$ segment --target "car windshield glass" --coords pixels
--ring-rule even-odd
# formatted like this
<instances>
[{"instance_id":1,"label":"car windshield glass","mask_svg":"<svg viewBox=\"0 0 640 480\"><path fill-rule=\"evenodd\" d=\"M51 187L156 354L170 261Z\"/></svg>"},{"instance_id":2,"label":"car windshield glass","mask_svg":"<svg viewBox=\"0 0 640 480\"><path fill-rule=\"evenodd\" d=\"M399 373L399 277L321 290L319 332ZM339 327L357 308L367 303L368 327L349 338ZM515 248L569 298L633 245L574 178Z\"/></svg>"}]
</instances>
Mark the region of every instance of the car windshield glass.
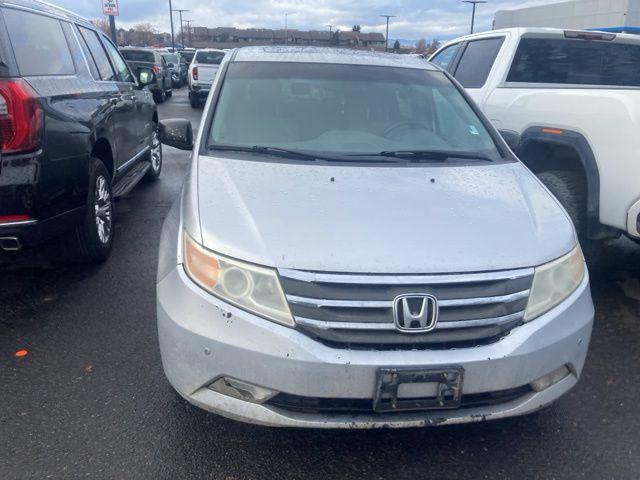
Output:
<instances>
[{"instance_id":1,"label":"car windshield glass","mask_svg":"<svg viewBox=\"0 0 640 480\"><path fill-rule=\"evenodd\" d=\"M198 51L196 55L196 62L202 64L219 65L224 57L225 53L224 52L208 51Z\"/></svg>"},{"instance_id":2,"label":"car windshield glass","mask_svg":"<svg viewBox=\"0 0 640 480\"><path fill-rule=\"evenodd\" d=\"M128 61L147 62L154 63L155 61L154 53L146 51L138 50L125 50L127 49L121 51L124 58Z\"/></svg>"},{"instance_id":3,"label":"car windshield glass","mask_svg":"<svg viewBox=\"0 0 640 480\"><path fill-rule=\"evenodd\" d=\"M195 55L195 52L181 52L180 54L185 63L191 63Z\"/></svg>"},{"instance_id":4,"label":"car windshield glass","mask_svg":"<svg viewBox=\"0 0 640 480\"><path fill-rule=\"evenodd\" d=\"M179 62L178 56L175 54L164 54L162 55L166 62L169 63L178 64Z\"/></svg>"},{"instance_id":5,"label":"car windshield glass","mask_svg":"<svg viewBox=\"0 0 640 480\"><path fill-rule=\"evenodd\" d=\"M426 158L425 151L431 151L466 154L461 158L471 158L475 155L498 161L501 157L491 136L463 96L442 72L417 69L351 65L260 62L238 62L230 65L226 74L209 134L208 147L271 147L340 156L371 154L382 158L382 153L418 151ZM409 158L408 154L396 158Z\"/></svg>"}]
</instances>

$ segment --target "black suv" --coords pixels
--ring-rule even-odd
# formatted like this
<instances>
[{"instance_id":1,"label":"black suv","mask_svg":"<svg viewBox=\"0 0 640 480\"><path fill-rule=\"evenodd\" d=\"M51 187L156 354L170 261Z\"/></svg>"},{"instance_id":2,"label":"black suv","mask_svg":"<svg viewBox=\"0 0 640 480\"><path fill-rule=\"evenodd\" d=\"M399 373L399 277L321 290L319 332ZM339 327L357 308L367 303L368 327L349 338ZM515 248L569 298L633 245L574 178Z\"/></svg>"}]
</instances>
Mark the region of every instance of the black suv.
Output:
<instances>
[{"instance_id":1,"label":"black suv","mask_svg":"<svg viewBox=\"0 0 640 480\"><path fill-rule=\"evenodd\" d=\"M24 245L36 244L52 237L69 235L65 245L73 245L80 258L94 262L104 261L110 253L114 235L114 199L132 189L142 179L157 180L162 170L162 149L160 136L164 133L151 93L144 86L156 82L155 72L141 68L136 79L113 43L89 22L64 10L33 0L0 1L0 250L18 250ZM191 127L182 122L172 125L171 135Z\"/></svg>"}]
</instances>

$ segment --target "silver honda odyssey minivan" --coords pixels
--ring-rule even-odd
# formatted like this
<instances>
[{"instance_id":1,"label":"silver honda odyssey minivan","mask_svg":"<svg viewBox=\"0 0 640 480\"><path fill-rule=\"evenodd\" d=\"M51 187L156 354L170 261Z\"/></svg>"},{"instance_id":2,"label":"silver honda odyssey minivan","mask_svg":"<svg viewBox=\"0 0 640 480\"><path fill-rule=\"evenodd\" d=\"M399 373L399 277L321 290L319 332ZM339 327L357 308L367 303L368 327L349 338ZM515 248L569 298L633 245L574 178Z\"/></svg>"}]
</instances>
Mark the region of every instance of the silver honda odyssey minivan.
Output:
<instances>
[{"instance_id":1,"label":"silver honda odyssey minivan","mask_svg":"<svg viewBox=\"0 0 640 480\"><path fill-rule=\"evenodd\" d=\"M233 419L271 426L334 428L412 427L490 420L529 413L547 406L575 386L585 363L594 314L586 267L572 224L558 202L518 160L451 76L423 60L404 56L323 48L253 47L230 51L221 66L205 107L202 126L194 143L191 169L182 192L165 223L161 241L157 283L157 309L160 346L166 376L177 392L192 404Z\"/></svg>"}]
</instances>

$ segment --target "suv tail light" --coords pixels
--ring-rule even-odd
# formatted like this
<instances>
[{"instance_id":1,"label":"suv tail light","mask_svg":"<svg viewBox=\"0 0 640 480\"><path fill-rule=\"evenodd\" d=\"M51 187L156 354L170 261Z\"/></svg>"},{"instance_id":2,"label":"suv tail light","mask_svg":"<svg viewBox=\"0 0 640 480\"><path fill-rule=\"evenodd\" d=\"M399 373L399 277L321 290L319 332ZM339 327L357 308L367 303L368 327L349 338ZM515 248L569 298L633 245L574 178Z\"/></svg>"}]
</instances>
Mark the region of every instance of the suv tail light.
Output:
<instances>
[{"instance_id":1,"label":"suv tail light","mask_svg":"<svg viewBox=\"0 0 640 480\"><path fill-rule=\"evenodd\" d=\"M157 75L159 75L161 72L161 68L157 65L154 64L152 67L153 72Z\"/></svg>"},{"instance_id":2,"label":"suv tail light","mask_svg":"<svg viewBox=\"0 0 640 480\"><path fill-rule=\"evenodd\" d=\"M198 80L198 68L196 65L192 70L192 74L193 80Z\"/></svg>"},{"instance_id":3,"label":"suv tail light","mask_svg":"<svg viewBox=\"0 0 640 480\"><path fill-rule=\"evenodd\" d=\"M26 152L35 150L40 146L42 123L42 111L35 92L23 79L12 79L10 80L0 80L0 150L4 153Z\"/></svg>"}]
</instances>

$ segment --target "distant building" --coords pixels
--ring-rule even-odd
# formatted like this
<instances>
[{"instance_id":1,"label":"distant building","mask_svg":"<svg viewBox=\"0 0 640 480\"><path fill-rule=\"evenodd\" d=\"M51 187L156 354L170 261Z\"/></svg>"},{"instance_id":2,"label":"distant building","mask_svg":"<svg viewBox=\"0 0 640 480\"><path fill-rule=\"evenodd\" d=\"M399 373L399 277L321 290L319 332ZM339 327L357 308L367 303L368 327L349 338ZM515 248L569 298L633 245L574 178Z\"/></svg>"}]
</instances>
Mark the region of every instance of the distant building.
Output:
<instances>
[{"instance_id":1,"label":"distant building","mask_svg":"<svg viewBox=\"0 0 640 480\"><path fill-rule=\"evenodd\" d=\"M269 29L242 29L223 27L212 28L202 27L193 27L191 45L197 48L211 47L218 48L230 48L249 45L276 45L281 44L323 46L339 46L355 48L385 48L385 38L383 34L375 32L369 33L346 31L331 32L327 31L305 31L293 29L286 30L282 29L275 30Z\"/></svg>"},{"instance_id":2,"label":"distant building","mask_svg":"<svg viewBox=\"0 0 640 480\"><path fill-rule=\"evenodd\" d=\"M493 29L513 27L551 27L556 28L594 30L625 33L640 33L640 0L575 0L539 6L509 10L502 10L495 13Z\"/></svg>"}]
</instances>

